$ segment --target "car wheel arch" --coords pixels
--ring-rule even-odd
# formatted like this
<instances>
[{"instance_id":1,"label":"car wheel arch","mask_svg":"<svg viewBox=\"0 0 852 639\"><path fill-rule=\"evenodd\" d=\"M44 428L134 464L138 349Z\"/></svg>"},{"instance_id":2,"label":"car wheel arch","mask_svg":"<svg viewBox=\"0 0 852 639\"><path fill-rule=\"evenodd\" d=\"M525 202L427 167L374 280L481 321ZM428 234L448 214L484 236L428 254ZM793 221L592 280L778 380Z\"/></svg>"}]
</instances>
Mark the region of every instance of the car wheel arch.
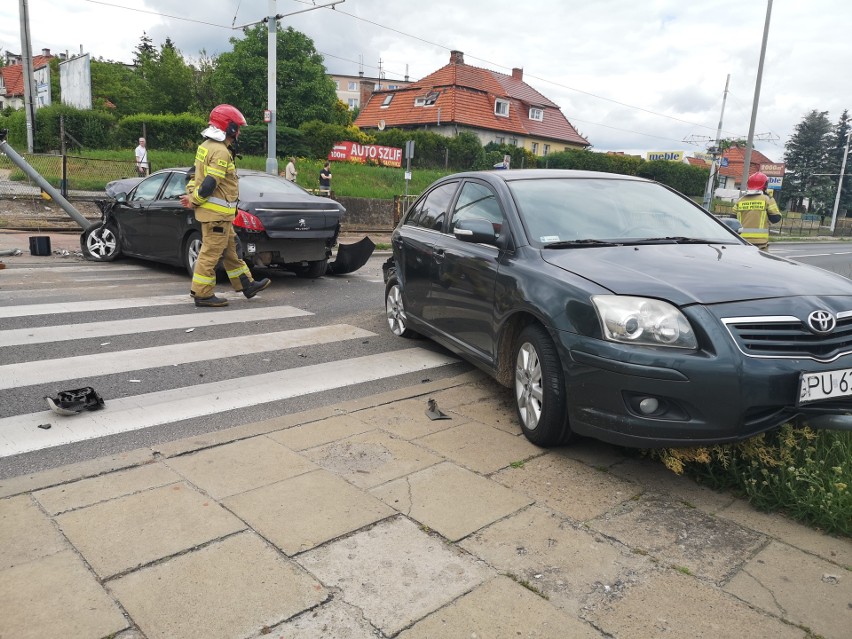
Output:
<instances>
[{"instance_id":1,"label":"car wheel arch","mask_svg":"<svg viewBox=\"0 0 852 639\"><path fill-rule=\"evenodd\" d=\"M540 318L527 311L520 311L514 313L503 322L499 331L497 347L495 355L495 378L502 386L511 387L514 382L514 351L517 339L523 330L531 324L537 324L550 333Z\"/></svg>"}]
</instances>

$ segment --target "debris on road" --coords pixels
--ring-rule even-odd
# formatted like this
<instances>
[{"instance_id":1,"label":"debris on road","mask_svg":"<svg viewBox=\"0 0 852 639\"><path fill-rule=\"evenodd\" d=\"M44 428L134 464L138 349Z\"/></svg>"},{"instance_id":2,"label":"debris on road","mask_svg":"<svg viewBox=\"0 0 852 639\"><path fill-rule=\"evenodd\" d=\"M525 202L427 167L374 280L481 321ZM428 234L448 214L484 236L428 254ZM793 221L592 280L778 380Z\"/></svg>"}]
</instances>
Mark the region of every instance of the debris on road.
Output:
<instances>
[{"instance_id":1,"label":"debris on road","mask_svg":"<svg viewBox=\"0 0 852 639\"><path fill-rule=\"evenodd\" d=\"M49 397L45 397L50 407L55 413L67 416L74 415L85 410L97 410L104 407L104 401L92 387L85 387L79 389L59 392L55 398Z\"/></svg>"},{"instance_id":2,"label":"debris on road","mask_svg":"<svg viewBox=\"0 0 852 639\"><path fill-rule=\"evenodd\" d=\"M445 414L438 408L437 401L431 398L428 401L428 408L425 413L430 420L452 419Z\"/></svg>"}]
</instances>

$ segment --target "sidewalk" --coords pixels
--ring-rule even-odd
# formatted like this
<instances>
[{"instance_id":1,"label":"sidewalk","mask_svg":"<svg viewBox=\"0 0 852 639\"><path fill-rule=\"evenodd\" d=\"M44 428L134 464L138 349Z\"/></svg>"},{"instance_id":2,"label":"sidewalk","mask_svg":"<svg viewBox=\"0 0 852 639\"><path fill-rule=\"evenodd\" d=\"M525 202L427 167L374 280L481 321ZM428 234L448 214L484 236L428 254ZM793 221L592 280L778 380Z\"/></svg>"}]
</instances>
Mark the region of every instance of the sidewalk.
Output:
<instances>
[{"instance_id":1,"label":"sidewalk","mask_svg":"<svg viewBox=\"0 0 852 639\"><path fill-rule=\"evenodd\" d=\"M685 637L846 638L852 623L852 542L820 534L777 515L760 514L741 500L705 489L646 460L624 457L619 449L589 440L551 451L535 448L520 434L511 405L511 392L476 372L337 405L0 482L0 638L48 637L141 639L290 638L626 638ZM450 419L430 420L425 413L431 398Z\"/></svg>"}]
</instances>

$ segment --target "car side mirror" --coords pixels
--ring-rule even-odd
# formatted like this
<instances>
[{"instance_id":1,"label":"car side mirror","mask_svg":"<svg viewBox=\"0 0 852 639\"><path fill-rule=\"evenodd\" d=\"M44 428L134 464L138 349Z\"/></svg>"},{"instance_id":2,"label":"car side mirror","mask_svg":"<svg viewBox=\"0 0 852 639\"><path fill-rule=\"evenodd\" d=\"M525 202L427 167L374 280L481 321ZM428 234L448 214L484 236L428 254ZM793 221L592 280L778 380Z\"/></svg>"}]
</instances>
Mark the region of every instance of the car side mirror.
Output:
<instances>
[{"instance_id":1,"label":"car side mirror","mask_svg":"<svg viewBox=\"0 0 852 639\"><path fill-rule=\"evenodd\" d=\"M496 246L497 242L497 234L492 223L482 218L468 218L457 221L453 231L455 237L465 242L490 244Z\"/></svg>"},{"instance_id":2,"label":"car side mirror","mask_svg":"<svg viewBox=\"0 0 852 639\"><path fill-rule=\"evenodd\" d=\"M127 194L123 192L120 192L114 196L115 201L122 204L127 202Z\"/></svg>"}]
</instances>

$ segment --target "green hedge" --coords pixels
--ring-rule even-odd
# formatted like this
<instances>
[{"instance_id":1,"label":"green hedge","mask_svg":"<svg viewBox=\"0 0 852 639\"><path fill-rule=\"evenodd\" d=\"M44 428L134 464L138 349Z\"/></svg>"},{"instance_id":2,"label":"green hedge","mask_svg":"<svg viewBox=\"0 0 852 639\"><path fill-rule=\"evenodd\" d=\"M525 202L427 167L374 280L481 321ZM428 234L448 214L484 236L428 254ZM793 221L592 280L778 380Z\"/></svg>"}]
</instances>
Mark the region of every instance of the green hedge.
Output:
<instances>
[{"instance_id":1,"label":"green hedge","mask_svg":"<svg viewBox=\"0 0 852 639\"><path fill-rule=\"evenodd\" d=\"M115 148L135 148L138 142L138 138L145 135L148 147L174 151L194 150L201 140L200 134L207 126L207 117L191 114L164 115L144 114L135 114L122 118L117 122L114 132Z\"/></svg>"}]
</instances>

